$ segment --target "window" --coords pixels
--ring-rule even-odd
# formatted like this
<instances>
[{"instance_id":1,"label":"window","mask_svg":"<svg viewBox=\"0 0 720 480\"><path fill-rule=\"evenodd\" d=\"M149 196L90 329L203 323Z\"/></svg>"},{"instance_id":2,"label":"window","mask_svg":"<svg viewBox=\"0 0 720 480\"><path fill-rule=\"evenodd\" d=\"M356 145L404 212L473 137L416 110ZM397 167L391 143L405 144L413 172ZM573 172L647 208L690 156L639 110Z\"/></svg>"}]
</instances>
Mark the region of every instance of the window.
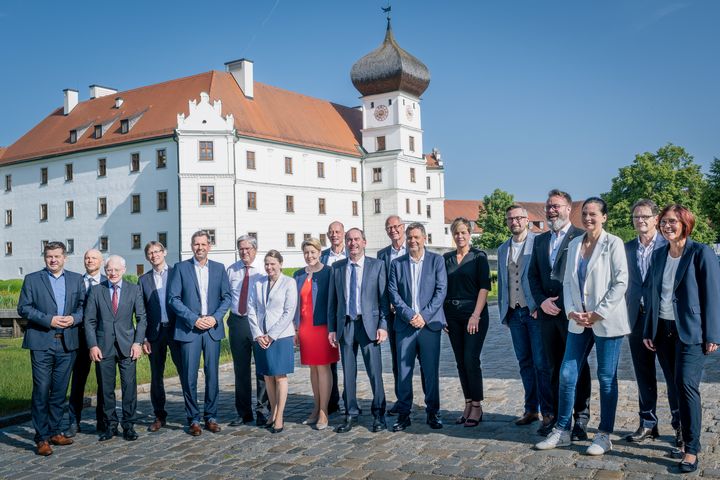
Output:
<instances>
[{"instance_id":1,"label":"window","mask_svg":"<svg viewBox=\"0 0 720 480\"><path fill-rule=\"evenodd\" d=\"M139 233L134 233L132 234L131 235L131 249L136 250L141 249L141 234Z\"/></svg>"},{"instance_id":2,"label":"window","mask_svg":"<svg viewBox=\"0 0 720 480\"><path fill-rule=\"evenodd\" d=\"M144 264L136 264L136 275L138 276L142 276L140 275L144 274Z\"/></svg>"},{"instance_id":3,"label":"window","mask_svg":"<svg viewBox=\"0 0 720 480\"><path fill-rule=\"evenodd\" d=\"M156 168L158 169L162 169L167 167L167 154L166 149L160 149L156 150Z\"/></svg>"},{"instance_id":4,"label":"window","mask_svg":"<svg viewBox=\"0 0 720 480\"><path fill-rule=\"evenodd\" d=\"M99 158L97 162L97 176L100 177L105 177L107 173L107 163L106 158Z\"/></svg>"},{"instance_id":5,"label":"window","mask_svg":"<svg viewBox=\"0 0 720 480\"><path fill-rule=\"evenodd\" d=\"M385 151L386 149L386 137L384 136L379 136L377 137L376 138L376 151Z\"/></svg>"},{"instance_id":6,"label":"window","mask_svg":"<svg viewBox=\"0 0 720 480\"><path fill-rule=\"evenodd\" d=\"M428 244L432 244L432 233L428 233Z\"/></svg>"},{"instance_id":7,"label":"window","mask_svg":"<svg viewBox=\"0 0 720 480\"><path fill-rule=\"evenodd\" d=\"M5 255L7 256L11 256L13 253L13 246L12 242L8 242L10 241L6 242L5 243Z\"/></svg>"},{"instance_id":8,"label":"window","mask_svg":"<svg viewBox=\"0 0 720 480\"><path fill-rule=\"evenodd\" d=\"M322 247L325 247L327 243L327 235L324 233L320 233L319 236L319 240Z\"/></svg>"},{"instance_id":9,"label":"window","mask_svg":"<svg viewBox=\"0 0 720 480\"><path fill-rule=\"evenodd\" d=\"M74 239L66 239L66 243L65 241L66 247L66 253L69 254L73 254L74 252Z\"/></svg>"},{"instance_id":10,"label":"window","mask_svg":"<svg viewBox=\"0 0 720 480\"><path fill-rule=\"evenodd\" d=\"M448 235L449 233L449 228L447 227L445 227L444 230L445 235Z\"/></svg>"},{"instance_id":11,"label":"window","mask_svg":"<svg viewBox=\"0 0 720 480\"><path fill-rule=\"evenodd\" d=\"M48 204L40 204L40 221L47 221L48 219Z\"/></svg>"},{"instance_id":12,"label":"window","mask_svg":"<svg viewBox=\"0 0 720 480\"><path fill-rule=\"evenodd\" d=\"M167 232L158 232L157 237L157 241L161 243L163 246L167 247Z\"/></svg>"},{"instance_id":13,"label":"window","mask_svg":"<svg viewBox=\"0 0 720 480\"><path fill-rule=\"evenodd\" d=\"M132 153L131 155L130 170L132 172L138 172L140 169L140 154L138 153Z\"/></svg>"},{"instance_id":14,"label":"window","mask_svg":"<svg viewBox=\"0 0 720 480\"><path fill-rule=\"evenodd\" d=\"M12 212L11 208L7 210L5 210L5 226L11 226L13 221Z\"/></svg>"},{"instance_id":15,"label":"window","mask_svg":"<svg viewBox=\"0 0 720 480\"><path fill-rule=\"evenodd\" d=\"M66 213L66 219L70 219L74 218L74 201L66 201L66 210L65 215Z\"/></svg>"},{"instance_id":16,"label":"window","mask_svg":"<svg viewBox=\"0 0 720 480\"><path fill-rule=\"evenodd\" d=\"M427 218L431 218L431 206L432 205L428 204L426 206L426 212Z\"/></svg>"},{"instance_id":17,"label":"window","mask_svg":"<svg viewBox=\"0 0 720 480\"><path fill-rule=\"evenodd\" d=\"M247 151L246 154L246 168L249 170L254 170L256 169L255 156L255 152L253 151Z\"/></svg>"},{"instance_id":18,"label":"window","mask_svg":"<svg viewBox=\"0 0 720 480\"><path fill-rule=\"evenodd\" d=\"M43 167L42 169L41 167L41 175L40 184L43 185L47 185L48 181L48 169L47 167Z\"/></svg>"},{"instance_id":19,"label":"window","mask_svg":"<svg viewBox=\"0 0 720 480\"><path fill-rule=\"evenodd\" d=\"M285 160L285 174L292 174L293 172L292 157L285 157L284 162Z\"/></svg>"},{"instance_id":20,"label":"window","mask_svg":"<svg viewBox=\"0 0 720 480\"><path fill-rule=\"evenodd\" d=\"M107 198L105 197L99 197L98 200L98 216L106 216L107 214Z\"/></svg>"},{"instance_id":21,"label":"window","mask_svg":"<svg viewBox=\"0 0 720 480\"><path fill-rule=\"evenodd\" d=\"M69 182L73 180L73 164L71 163L65 165L65 182Z\"/></svg>"},{"instance_id":22,"label":"window","mask_svg":"<svg viewBox=\"0 0 720 480\"><path fill-rule=\"evenodd\" d=\"M415 168L410 167L410 182L412 183L416 183L416 172Z\"/></svg>"},{"instance_id":23,"label":"window","mask_svg":"<svg viewBox=\"0 0 720 480\"><path fill-rule=\"evenodd\" d=\"M295 247L295 234L293 233L287 233L286 236L286 246L289 247Z\"/></svg>"},{"instance_id":24,"label":"window","mask_svg":"<svg viewBox=\"0 0 720 480\"><path fill-rule=\"evenodd\" d=\"M352 216L357 216L359 215L358 210L358 202L356 201L352 201Z\"/></svg>"},{"instance_id":25,"label":"window","mask_svg":"<svg viewBox=\"0 0 720 480\"><path fill-rule=\"evenodd\" d=\"M381 199L377 198L375 198L374 201L374 213L376 214L380 214L381 212Z\"/></svg>"},{"instance_id":26,"label":"window","mask_svg":"<svg viewBox=\"0 0 720 480\"><path fill-rule=\"evenodd\" d=\"M100 237L99 238L99 242L98 249L102 252L107 252L108 250L108 244L109 246L108 237L106 236L102 236Z\"/></svg>"},{"instance_id":27,"label":"window","mask_svg":"<svg viewBox=\"0 0 720 480\"><path fill-rule=\"evenodd\" d=\"M357 183L357 167L351 167L351 182L353 183Z\"/></svg>"},{"instance_id":28,"label":"window","mask_svg":"<svg viewBox=\"0 0 720 480\"><path fill-rule=\"evenodd\" d=\"M317 162L317 174L318 178L325 178L324 162Z\"/></svg>"},{"instance_id":29,"label":"window","mask_svg":"<svg viewBox=\"0 0 720 480\"><path fill-rule=\"evenodd\" d=\"M44 256L45 248L49 242L49 240L41 240L41 254L43 254Z\"/></svg>"},{"instance_id":30,"label":"window","mask_svg":"<svg viewBox=\"0 0 720 480\"><path fill-rule=\"evenodd\" d=\"M167 196L167 191L158 191L157 194L157 210L160 211L167 211L168 207Z\"/></svg>"},{"instance_id":31,"label":"window","mask_svg":"<svg viewBox=\"0 0 720 480\"><path fill-rule=\"evenodd\" d=\"M141 209L141 201L140 194L133 194L131 197L131 213L140 213Z\"/></svg>"},{"instance_id":32,"label":"window","mask_svg":"<svg viewBox=\"0 0 720 480\"><path fill-rule=\"evenodd\" d=\"M129 131L129 120L127 119L122 119L120 122L120 133L123 134L127 134Z\"/></svg>"},{"instance_id":33,"label":"window","mask_svg":"<svg viewBox=\"0 0 720 480\"><path fill-rule=\"evenodd\" d=\"M322 215L326 214L326 206L325 199L323 198L319 198L318 201L318 210L320 215Z\"/></svg>"},{"instance_id":34,"label":"window","mask_svg":"<svg viewBox=\"0 0 720 480\"><path fill-rule=\"evenodd\" d=\"M308 233L304 233L303 235L303 239L304 241L309 240L312 236L312 234Z\"/></svg>"},{"instance_id":35,"label":"window","mask_svg":"<svg viewBox=\"0 0 720 480\"><path fill-rule=\"evenodd\" d=\"M409 136L409 150L412 152L416 151L415 150L415 140L414 136Z\"/></svg>"},{"instance_id":36,"label":"window","mask_svg":"<svg viewBox=\"0 0 720 480\"><path fill-rule=\"evenodd\" d=\"M428 177L426 177L426 186L427 190L431 190L431 179L428 175Z\"/></svg>"},{"instance_id":37,"label":"window","mask_svg":"<svg viewBox=\"0 0 720 480\"><path fill-rule=\"evenodd\" d=\"M421 215L422 211L421 205L421 201L419 198L417 201L417 214L420 215Z\"/></svg>"},{"instance_id":38,"label":"window","mask_svg":"<svg viewBox=\"0 0 720 480\"><path fill-rule=\"evenodd\" d=\"M408 215L410 212L410 199L408 198L406 198L405 203L405 210Z\"/></svg>"},{"instance_id":39,"label":"window","mask_svg":"<svg viewBox=\"0 0 720 480\"><path fill-rule=\"evenodd\" d=\"M388 105L391 106L392 104L392 99L389 99L388 101Z\"/></svg>"},{"instance_id":40,"label":"window","mask_svg":"<svg viewBox=\"0 0 720 480\"><path fill-rule=\"evenodd\" d=\"M8 192L12 190L12 175L9 174L5 176L5 191Z\"/></svg>"},{"instance_id":41,"label":"window","mask_svg":"<svg viewBox=\"0 0 720 480\"><path fill-rule=\"evenodd\" d=\"M96 139L100 139L102 136L103 131L102 130L102 125L95 125L94 128L94 138Z\"/></svg>"},{"instance_id":42,"label":"window","mask_svg":"<svg viewBox=\"0 0 720 480\"><path fill-rule=\"evenodd\" d=\"M199 141L199 161L211 161L214 159L213 150L213 141Z\"/></svg>"},{"instance_id":43,"label":"window","mask_svg":"<svg viewBox=\"0 0 720 480\"><path fill-rule=\"evenodd\" d=\"M291 213L295 212L294 211L294 197L290 195L289 195L287 196L286 197L286 212Z\"/></svg>"},{"instance_id":44,"label":"window","mask_svg":"<svg viewBox=\"0 0 720 480\"><path fill-rule=\"evenodd\" d=\"M255 192L249 192L251 191L247 192L247 206L248 210L257 210L257 193Z\"/></svg>"},{"instance_id":45,"label":"window","mask_svg":"<svg viewBox=\"0 0 720 480\"><path fill-rule=\"evenodd\" d=\"M69 143L73 144L77 142L77 130L71 130L70 132L69 139Z\"/></svg>"},{"instance_id":46,"label":"window","mask_svg":"<svg viewBox=\"0 0 720 480\"><path fill-rule=\"evenodd\" d=\"M200 205L215 205L215 199L214 186L200 186Z\"/></svg>"},{"instance_id":47,"label":"window","mask_svg":"<svg viewBox=\"0 0 720 480\"><path fill-rule=\"evenodd\" d=\"M373 168L372 171L372 179L373 183L383 182L382 181L382 168Z\"/></svg>"},{"instance_id":48,"label":"window","mask_svg":"<svg viewBox=\"0 0 720 480\"><path fill-rule=\"evenodd\" d=\"M202 229L208 233L209 239L210 244L214 246L216 243L216 231L213 227L213 229Z\"/></svg>"}]
</instances>

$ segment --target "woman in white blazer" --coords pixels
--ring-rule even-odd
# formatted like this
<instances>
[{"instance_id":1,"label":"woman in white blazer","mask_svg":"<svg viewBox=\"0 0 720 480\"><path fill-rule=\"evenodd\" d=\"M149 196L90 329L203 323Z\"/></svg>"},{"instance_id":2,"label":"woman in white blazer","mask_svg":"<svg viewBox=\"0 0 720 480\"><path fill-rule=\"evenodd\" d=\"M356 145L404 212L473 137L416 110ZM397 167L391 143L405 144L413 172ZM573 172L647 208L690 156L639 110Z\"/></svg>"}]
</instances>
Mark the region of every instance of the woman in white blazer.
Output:
<instances>
[{"instance_id":1,"label":"woman in white blazer","mask_svg":"<svg viewBox=\"0 0 720 480\"><path fill-rule=\"evenodd\" d=\"M295 281L289 277L282 274L282 265L283 259L280 253L271 249L265 256L265 270L267 275L255 283L249 297L248 306L248 320L254 340L254 351L257 373L264 375L271 411L266 427L273 433L280 433L284 427L283 415L288 393L287 374L294 372L294 343L295 329L293 321L297 302L297 290Z\"/></svg>"},{"instance_id":2,"label":"woman in white blazer","mask_svg":"<svg viewBox=\"0 0 720 480\"><path fill-rule=\"evenodd\" d=\"M628 282L628 268L623 240L608 233L602 228L607 219L607 204L599 197L590 197L583 203L582 218L586 233L570 241L563 285L565 309L569 320L567 343L560 373L558 418L555 428L546 440L537 444L536 448L543 450L571 444L572 412L578 373L587 360L592 347L596 346L598 380L600 385L600 425L592 443L587 450L588 455L601 455L613 448L609 436L613 431L618 398L617 368L623 337L630 333L626 304L624 297Z\"/></svg>"}]
</instances>

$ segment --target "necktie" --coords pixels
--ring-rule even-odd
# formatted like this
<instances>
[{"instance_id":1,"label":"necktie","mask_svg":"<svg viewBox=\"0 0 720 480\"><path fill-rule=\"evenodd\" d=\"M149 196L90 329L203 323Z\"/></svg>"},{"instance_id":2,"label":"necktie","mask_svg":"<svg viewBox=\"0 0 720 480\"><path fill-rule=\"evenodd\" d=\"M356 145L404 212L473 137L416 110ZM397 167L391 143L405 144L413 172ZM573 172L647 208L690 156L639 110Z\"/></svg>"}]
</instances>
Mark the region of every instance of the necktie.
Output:
<instances>
[{"instance_id":1,"label":"necktie","mask_svg":"<svg viewBox=\"0 0 720 480\"><path fill-rule=\"evenodd\" d=\"M241 289L240 294L238 306L238 311L239 315L243 316L247 315L247 302L248 298L249 278L249 268L247 265L245 268L245 272Z\"/></svg>"},{"instance_id":2,"label":"necktie","mask_svg":"<svg viewBox=\"0 0 720 480\"><path fill-rule=\"evenodd\" d=\"M351 319L355 320L358 314L357 309L357 269L358 265L354 263L351 263L351 267L352 267L350 276L349 297L349 315Z\"/></svg>"},{"instance_id":3,"label":"necktie","mask_svg":"<svg viewBox=\"0 0 720 480\"><path fill-rule=\"evenodd\" d=\"M117 285L113 286L112 304L113 314L117 314L119 304L119 300L118 291L119 289Z\"/></svg>"}]
</instances>

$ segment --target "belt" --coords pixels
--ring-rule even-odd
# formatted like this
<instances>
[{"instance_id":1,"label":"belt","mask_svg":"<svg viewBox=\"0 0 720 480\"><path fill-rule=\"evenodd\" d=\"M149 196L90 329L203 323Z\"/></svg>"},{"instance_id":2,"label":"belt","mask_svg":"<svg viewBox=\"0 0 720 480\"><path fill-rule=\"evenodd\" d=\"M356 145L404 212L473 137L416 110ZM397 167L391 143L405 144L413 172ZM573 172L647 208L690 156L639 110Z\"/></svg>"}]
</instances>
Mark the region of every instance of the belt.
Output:
<instances>
[{"instance_id":1,"label":"belt","mask_svg":"<svg viewBox=\"0 0 720 480\"><path fill-rule=\"evenodd\" d=\"M53 338L60 339L64 338L64 334L62 333L55 333Z\"/></svg>"},{"instance_id":2,"label":"belt","mask_svg":"<svg viewBox=\"0 0 720 480\"><path fill-rule=\"evenodd\" d=\"M346 315L346 321L362 321L362 315L359 315L354 319L349 316Z\"/></svg>"},{"instance_id":3,"label":"belt","mask_svg":"<svg viewBox=\"0 0 720 480\"><path fill-rule=\"evenodd\" d=\"M527 309L529 307L523 307L518 303L516 303L514 307L509 307L510 310L514 310L523 309L523 308Z\"/></svg>"},{"instance_id":4,"label":"belt","mask_svg":"<svg viewBox=\"0 0 720 480\"><path fill-rule=\"evenodd\" d=\"M474 302L474 300L467 300L451 299L444 302L447 304L449 304L454 306L458 306L472 302Z\"/></svg>"}]
</instances>

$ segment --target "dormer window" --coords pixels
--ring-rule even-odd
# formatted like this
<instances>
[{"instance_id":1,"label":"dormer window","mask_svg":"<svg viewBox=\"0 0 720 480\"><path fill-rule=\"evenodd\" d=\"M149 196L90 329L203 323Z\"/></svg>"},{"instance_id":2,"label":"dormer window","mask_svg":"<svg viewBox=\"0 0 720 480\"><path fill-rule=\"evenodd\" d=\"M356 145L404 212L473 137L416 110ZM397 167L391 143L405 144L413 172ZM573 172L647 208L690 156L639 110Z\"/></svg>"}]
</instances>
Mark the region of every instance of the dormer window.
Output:
<instances>
[{"instance_id":1,"label":"dormer window","mask_svg":"<svg viewBox=\"0 0 720 480\"><path fill-rule=\"evenodd\" d=\"M94 130L94 138L97 139L101 138L102 136L102 125L95 125Z\"/></svg>"},{"instance_id":2,"label":"dormer window","mask_svg":"<svg viewBox=\"0 0 720 480\"><path fill-rule=\"evenodd\" d=\"M74 144L75 143L77 142L77 130L71 130L70 133L69 142Z\"/></svg>"},{"instance_id":3,"label":"dormer window","mask_svg":"<svg viewBox=\"0 0 720 480\"><path fill-rule=\"evenodd\" d=\"M127 134L129 131L129 121L128 119L124 119L120 121L120 133L123 134Z\"/></svg>"}]
</instances>

